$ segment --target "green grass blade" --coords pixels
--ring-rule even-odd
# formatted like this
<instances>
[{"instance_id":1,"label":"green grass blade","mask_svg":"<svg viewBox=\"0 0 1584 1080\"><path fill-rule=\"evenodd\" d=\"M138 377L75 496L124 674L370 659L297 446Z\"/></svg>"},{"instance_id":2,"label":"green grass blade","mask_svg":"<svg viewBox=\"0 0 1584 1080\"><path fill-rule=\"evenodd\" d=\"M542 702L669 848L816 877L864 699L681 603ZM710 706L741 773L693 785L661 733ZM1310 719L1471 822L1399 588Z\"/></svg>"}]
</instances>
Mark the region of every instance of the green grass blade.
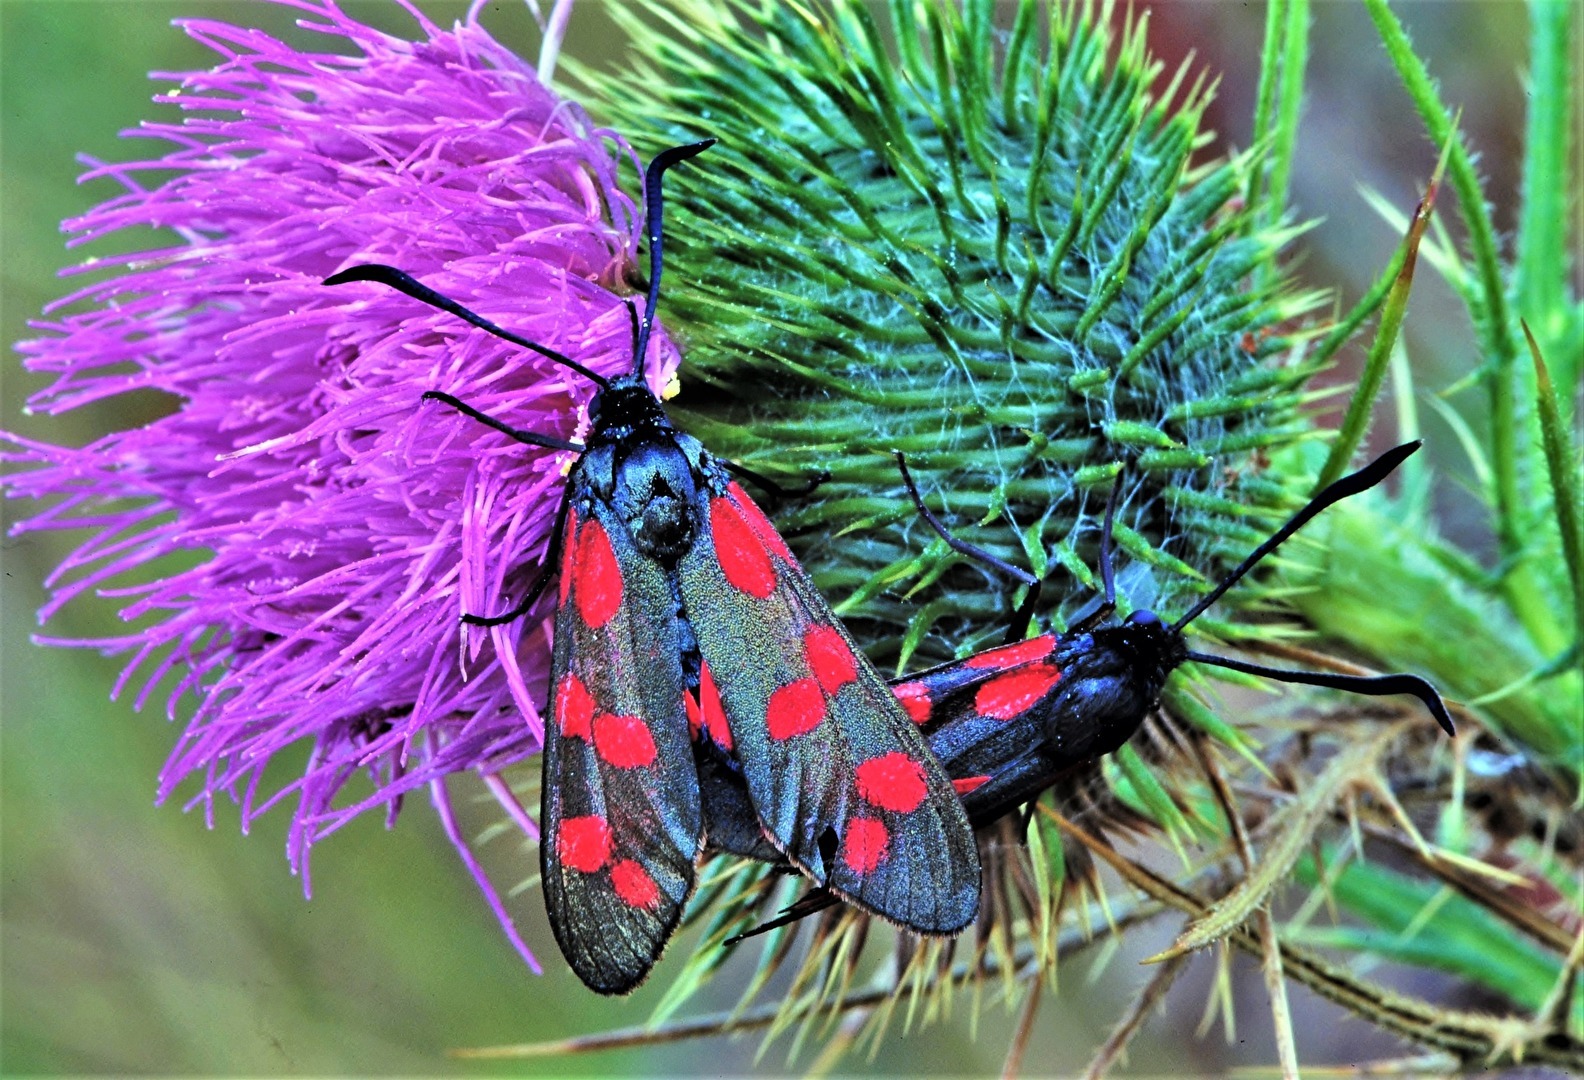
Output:
<instances>
[{"instance_id":1,"label":"green grass blade","mask_svg":"<svg viewBox=\"0 0 1584 1080\"><path fill-rule=\"evenodd\" d=\"M1300 941L1335 948L1356 949L1419 966L1447 971L1500 992L1530 1011L1540 1008L1556 984L1562 961L1520 935L1481 906L1459 895L1446 895L1443 887L1411 879L1380 866L1354 862L1338 875L1331 888L1339 903L1370 920L1379 929L1342 928L1305 930L1297 936ZM1297 873L1299 880L1314 880L1313 864L1306 857ZM1584 1013L1584 998L1574 1002L1574 1011ZM1435 905L1433 916L1421 917L1429 905Z\"/></svg>"},{"instance_id":2,"label":"green grass blade","mask_svg":"<svg viewBox=\"0 0 1584 1080\"><path fill-rule=\"evenodd\" d=\"M1571 189L1569 137L1573 130L1572 107L1574 90L1570 83L1569 43L1577 4L1556 0L1530 0L1531 37L1527 124L1513 288L1517 310L1539 333L1539 340L1548 345L1558 341L1564 319L1570 260L1568 194ZM1558 386L1573 387L1577 377L1577 360L1565 361L1551 349L1555 364L1569 363L1571 371L1555 371Z\"/></svg>"},{"instance_id":3,"label":"green grass blade","mask_svg":"<svg viewBox=\"0 0 1584 1080\"><path fill-rule=\"evenodd\" d=\"M1577 458L1569 432L1563 421L1556 393L1540 348L1525 322L1523 328L1536 370L1536 400L1546 464L1553 490L1555 515L1573 592L1575 619L1584 611L1584 537L1580 528L1580 493Z\"/></svg>"},{"instance_id":4,"label":"green grass blade","mask_svg":"<svg viewBox=\"0 0 1584 1080\"><path fill-rule=\"evenodd\" d=\"M1282 58L1275 127L1272 132L1268 175L1261 216L1265 226L1274 228L1282 217L1287 200L1301 110L1308 53L1308 31L1310 16L1308 0L1288 0L1282 27ZM1268 275L1275 273L1275 263L1263 263L1260 271Z\"/></svg>"},{"instance_id":5,"label":"green grass blade","mask_svg":"<svg viewBox=\"0 0 1584 1080\"><path fill-rule=\"evenodd\" d=\"M1387 294L1379 325L1356 389L1349 402L1338 434L1316 483L1316 490L1326 487L1341 477L1365 436L1376 398L1390 365L1391 356L1406 312L1419 250L1447 164L1451 140L1443 144L1441 154L1425 193L1417 208L1401 246L1400 268Z\"/></svg>"}]
</instances>

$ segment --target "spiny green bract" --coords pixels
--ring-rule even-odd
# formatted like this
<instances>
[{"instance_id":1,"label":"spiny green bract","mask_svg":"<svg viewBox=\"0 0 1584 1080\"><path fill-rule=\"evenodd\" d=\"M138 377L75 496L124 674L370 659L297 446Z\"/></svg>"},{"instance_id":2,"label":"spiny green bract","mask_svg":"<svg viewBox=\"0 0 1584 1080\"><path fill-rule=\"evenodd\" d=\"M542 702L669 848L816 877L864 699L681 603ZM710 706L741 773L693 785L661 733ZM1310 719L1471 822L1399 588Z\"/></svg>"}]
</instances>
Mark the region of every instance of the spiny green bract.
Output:
<instances>
[{"instance_id":1,"label":"spiny green bract","mask_svg":"<svg viewBox=\"0 0 1584 1080\"><path fill-rule=\"evenodd\" d=\"M624 73L584 73L596 110L649 156L664 146L714 135L720 145L667 178L667 279L662 312L686 352L677 420L714 450L781 479L828 477L809 498L776 506L777 520L850 623L890 654L968 652L1003 632L1010 583L988 583L920 524L890 451L905 450L922 489L960 536L1038 574L1063 566L1047 608L1086 598L1101 506L1124 462L1134 462L1116 535L1128 561L1157 572L1125 579L1134 601L1163 607L1225 556L1242 554L1266 529L1247 520L1286 502L1281 479L1260 472L1256 452L1290 442L1307 429L1298 413L1301 346L1281 328L1308 311L1314 298L1249 284L1292 233L1255 231L1239 200L1255 155L1194 165L1207 90L1180 72L1159 92L1140 23L1109 37L1109 13L1024 1L998 26L993 3L892 2L885 20L854 0L812 5L736 0L668 0L612 10L634 37Z\"/></svg>"}]
</instances>

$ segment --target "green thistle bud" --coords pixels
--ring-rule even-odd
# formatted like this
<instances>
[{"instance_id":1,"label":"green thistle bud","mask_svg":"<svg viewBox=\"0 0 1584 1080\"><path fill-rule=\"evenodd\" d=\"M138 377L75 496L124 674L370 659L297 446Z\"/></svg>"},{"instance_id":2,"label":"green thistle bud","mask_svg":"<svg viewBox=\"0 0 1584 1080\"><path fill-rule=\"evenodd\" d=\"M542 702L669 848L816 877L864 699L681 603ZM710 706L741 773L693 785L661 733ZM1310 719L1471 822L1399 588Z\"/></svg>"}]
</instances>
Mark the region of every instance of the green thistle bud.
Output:
<instances>
[{"instance_id":1,"label":"green thistle bud","mask_svg":"<svg viewBox=\"0 0 1584 1080\"><path fill-rule=\"evenodd\" d=\"M695 0L612 13L628 27L636 60L620 76L585 74L611 123L649 151L710 135L721 140L703 168L678 175L668 195L666 321L684 343L683 394L671 405L680 423L717 451L779 478L827 478L806 501L778 508L777 520L846 617L904 663L912 651L967 653L1003 632L1009 586L986 579L919 524L890 451L904 450L921 488L959 537L1043 576L1053 561L1066 568L1045 602L1056 622L1089 592L1098 510L1127 462L1126 498L1116 535L1135 571L1132 599L1166 607L1224 555L1241 555L1262 533L1246 519L1284 501L1284 481L1244 470L1251 453L1287 444L1307 430L1295 408L1306 369L1284 328L1311 309L1314 297L1289 292L1268 266L1293 230L1256 228L1238 200L1258 155L1194 164L1208 89L1181 70L1160 88L1161 66L1146 55L1141 21L1111 40L1104 19L1027 0L996 30L993 6L893 3L880 23L856 0L818 6Z\"/></svg>"}]
</instances>

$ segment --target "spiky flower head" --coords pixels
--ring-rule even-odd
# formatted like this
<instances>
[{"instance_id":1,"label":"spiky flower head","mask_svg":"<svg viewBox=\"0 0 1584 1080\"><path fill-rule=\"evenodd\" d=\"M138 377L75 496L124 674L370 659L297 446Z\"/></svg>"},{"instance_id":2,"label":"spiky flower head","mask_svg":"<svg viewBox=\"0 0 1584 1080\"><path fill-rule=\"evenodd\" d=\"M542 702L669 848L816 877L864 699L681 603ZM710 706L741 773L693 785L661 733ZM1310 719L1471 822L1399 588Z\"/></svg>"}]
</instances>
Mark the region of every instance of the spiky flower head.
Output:
<instances>
[{"instance_id":1,"label":"spiky flower head","mask_svg":"<svg viewBox=\"0 0 1584 1080\"><path fill-rule=\"evenodd\" d=\"M444 776L465 769L493 773L538 751L548 656L540 620L523 620L468 636L459 662L459 612L496 610L543 554L563 480L562 463L420 401L424 390L446 389L519 426L571 439L592 386L579 377L376 285L323 286L323 278L354 262L390 262L487 315L604 373L629 368L630 322L620 294L637 244L632 204L616 185L619 145L471 19L447 31L405 3L419 30L411 42L362 25L327 0L288 0L326 48L308 52L250 28L200 20L179 25L222 57L215 69L168 77L180 86L157 100L185 115L129 133L163 145L152 156L90 168L126 191L66 225L76 245L151 227L161 241L77 268L101 278L55 304L21 348L28 368L55 378L31 400L32 411L54 414L141 390L168 395L169 415L76 448L11 437L7 460L32 467L7 477L7 494L47 503L16 532L74 529L90 534L54 576L43 620L84 595L116 596L132 629L120 638L44 641L130 655L119 689L142 683L138 704L174 671L170 716L192 713L159 780L159 796L212 807L222 794L238 801L243 828L283 799L294 803L288 858L306 878L311 845L363 811L396 813L406 792L431 784L445 814ZM311 748L301 776L278 786L265 776L277 754L305 743Z\"/></svg>"},{"instance_id":2,"label":"spiky flower head","mask_svg":"<svg viewBox=\"0 0 1584 1080\"><path fill-rule=\"evenodd\" d=\"M644 148L711 135L721 140L707 170L676 179L670 262L691 287L668 298L673 327L685 327L687 391L675 412L714 449L779 475L828 477L811 498L777 518L822 583L892 656L967 654L1001 633L1007 584L991 583L919 528L890 451L906 450L922 488L962 537L1040 575L1059 562L1062 581L1047 593L1047 614L1089 592L1098 507L1126 462L1129 493L1117 537L1152 580L1132 580L1134 600L1167 606L1204 571L1257 536L1246 518L1282 500L1282 485L1248 468L1252 454L1285 445L1305 431L1292 394L1307 374L1286 331L1315 299L1286 291L1268 266L1291 232L1257 227L1240 201L1256 156L1195 162L1207 89L1180 70L1167 83L1144 49L1143 24L1127 26L1118 42L1081 6L1021 2L1003 26L989 4L893 4L883 19L855 0L812 6L691 0L619 9L640 60L613 76L585 72L610 119Z\"/></svg>"}]
</instances>

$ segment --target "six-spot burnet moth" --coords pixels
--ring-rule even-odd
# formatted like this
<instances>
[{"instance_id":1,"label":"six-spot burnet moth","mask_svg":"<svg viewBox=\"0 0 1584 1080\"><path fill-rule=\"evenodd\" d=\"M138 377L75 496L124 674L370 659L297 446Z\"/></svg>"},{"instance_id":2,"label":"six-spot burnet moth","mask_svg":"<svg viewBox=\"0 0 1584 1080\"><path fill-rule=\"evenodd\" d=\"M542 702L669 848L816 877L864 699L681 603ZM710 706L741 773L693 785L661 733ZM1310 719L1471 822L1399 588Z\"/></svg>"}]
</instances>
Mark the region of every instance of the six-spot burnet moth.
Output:
<instances>
[{"instance_id":1,"label":"six-spot burnet moth","mask_svg":"<svg viewBox=\"0 0 1584 1080\"><path fill-rule=\"evenodd\" d=\"M1361 469L1327 486L1175 622L1168 625L1150 609L1135 610L1118 625L1100 626L1116 607L1111 557L1111 528L1120 486L1113 491L1102 530L1099 561L1104 591L1100 606L1063 634L1048 633L994 648L901 680L892 689L925 733L929 746L950 775L975 828L990 824L1029 801L1067 772L1123 746L1157 706L1167 675L1188 660L1275 679L1376 696L1406 694L1419 698L1449 736L1455 733L1447 709L1432 685L1416 675L1394 674L1367 677L1274 668L1188 649L1183 630L1265 557L1328 505L1377 485L1420 446L1415 441L1394 448ZM924 504L898 458L921 515L955 548L1037 588L1034 577L952 537ZM737 820L747 812L740 787L707 786L705 814L713 819ZM726 852L774 862L774 852L755 842L745 829L713 829L710 841ZM781 917L751 932L759 933L830 905L836 899L817 891L802 898ZM1026 600L1011 631L1020 638L1033 602Z\"/></svg>"},{"instance_id":2,"label":"six-spot burnet moth","mask_svg":"<svg viewBox=\"0 0 1584 1080\"><path fill-rule=\"evenodd\" d=\"M590 433L584 445L518 430L438 390L424 394L528 446L576 452L556 526L558 592L540 819L542 884L551 926L568 963L590 989L623 994L643 981L680 918L705 841L700 788L726 783L745 798L731 825L755 836L826 892L922 934L953 934L972 921L978 906L979 864L971 827L952 786L905 709L854 645L771 525L730 474L735 469L673 426L642 375L661 278L661 179L666 169L705 150L712 140L664 150L645 171L645 209L651 273L642 317L635 316L632 372L608 380L561 354L518 337L386 265L357 265L326 280L381 282L580 373L599 388L589 405ZM468 623L492 626L527 614L551 578L543 575L522 603L503 616L463 616Z\"/></svg>"}]
</instances>

